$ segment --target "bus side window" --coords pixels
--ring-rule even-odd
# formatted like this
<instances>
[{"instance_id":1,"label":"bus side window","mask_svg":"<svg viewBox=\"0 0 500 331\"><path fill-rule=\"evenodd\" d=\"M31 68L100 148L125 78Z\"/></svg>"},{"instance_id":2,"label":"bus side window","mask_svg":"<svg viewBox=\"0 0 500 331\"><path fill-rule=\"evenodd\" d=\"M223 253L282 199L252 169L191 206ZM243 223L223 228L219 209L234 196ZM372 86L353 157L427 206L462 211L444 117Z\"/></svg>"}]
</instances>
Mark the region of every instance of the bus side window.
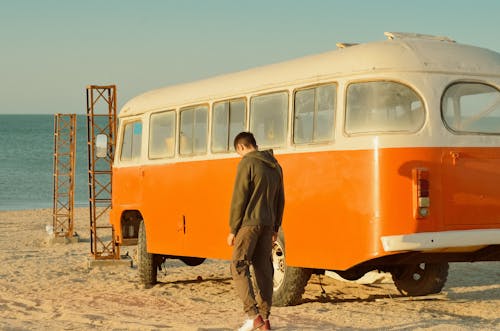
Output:
<instances>
[{"instance_id":1,"label":"bus side window","mask_svg":"<svg viewBox=\"0 0 500 331\"><path fill-rule=\"evenodd\" d=\"M188 107L181 110L180 117L180 155L196 155L206 153L207 149L208 116L208 106L203 105L203 106Z\"/></svg>"},{"instance_id":2,"label":"bus side window","mask_svg":"<svg viewBox=\"0 0 500 331\"><path fill-rule=\"evenodd\" d=\"M300 90L295 93L294 122L294 143L299 144L324 142L333 140L335 107L336 101L336 85L325 85L321 86Z\"/></svg>"},{"instance_id":3,"label":"bus side window","mask_svg":"<svg viewBox=\"0 0 500 331\"><path fill-rule=\"evenodd\" d=\"M212 152L226 152L234 150L233 141L235 136L240 132L244 131L246 126L245 119L246 121L246 114L245 99L237 99L239 100L234 100L215 103L213 107L212 134Z\"/></svg>"},{"instance_id":4,"label":"bus side window","mask_svg":"<svg viewBox=\"0 0 500 331\"><path fill-rule=\"evenodd\" d=\"M169 157L173 157L175 152L175 111L168 111L153 114L151 115L149 145L149 157L153 159Z\"/></svg>"},{"instance_id":5,"label":"bus side window","mask_svg":"<svg viewBox=\"0 0 500 331\"><path fill-rule=\"evenodd\" d=\"M400 83L388 81L375 81L373 82L353 83L349 85L347 91L346 118L345 129L348 134L379 132L415 132L423 126L425 119L425 113L424 104L419 95L409 87Z\"/></svg>"},{"instance_id":6,"label":"bus side window","mask_svg":"<svg viewBox=\"0 0 500 331\"><path fill-rule=\"evenodd\" d=\"M253 97L251 100L250 113L250 131L254 133L256 139L260 147L280 147L284 146L286 142L287 126L288 102L288 92L279 92L276 93Z\"/></svg>"},{"instance_id":7,"label":"bus side window","mask_svg":"<svg viewBox=\"0 0 500 331\"><path fill-rule=\"evenodd\" d=\"M141 154L142 127L142 123L138 121L135 122L127 123L124 128L123 135L121 150L120 159L122 161L131 161L139 159Z\"/></svg>"}]
</instances>

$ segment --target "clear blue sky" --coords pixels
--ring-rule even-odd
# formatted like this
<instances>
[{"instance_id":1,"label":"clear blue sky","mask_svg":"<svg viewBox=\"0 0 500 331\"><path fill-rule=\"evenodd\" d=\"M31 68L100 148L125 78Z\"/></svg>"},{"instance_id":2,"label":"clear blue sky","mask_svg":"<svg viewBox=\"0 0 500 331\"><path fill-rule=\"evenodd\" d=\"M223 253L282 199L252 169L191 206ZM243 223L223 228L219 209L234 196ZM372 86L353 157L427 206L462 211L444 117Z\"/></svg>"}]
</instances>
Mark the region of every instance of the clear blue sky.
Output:
<instances>
[{"instance_id":1,"label":"clear blue sky","mask_svg":"<svg viewBox=\"0 0 500 331\"><path fill-rule=\"evenodd\" d=\"M135 95L151 89L276 62L334 49L336 41L367 42L385 39L383 31L411 32L449 36L458 42L487 48L500 52L500 0L416 0L412 1L394 0L301 0L176 0L134 1L124 0L0 0L0 114L35 113L85 113L85 87L90 84L117 84L119 107Z\"/></svg>"}]
</instances>

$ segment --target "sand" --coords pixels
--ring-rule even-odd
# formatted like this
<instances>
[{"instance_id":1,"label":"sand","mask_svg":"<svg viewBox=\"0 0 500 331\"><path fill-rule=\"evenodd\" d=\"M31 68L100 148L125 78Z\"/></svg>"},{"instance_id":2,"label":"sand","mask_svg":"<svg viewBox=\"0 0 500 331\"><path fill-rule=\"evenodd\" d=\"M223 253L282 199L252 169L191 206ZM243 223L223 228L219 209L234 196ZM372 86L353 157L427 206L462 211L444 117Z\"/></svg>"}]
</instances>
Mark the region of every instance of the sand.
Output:
<instances>
[{"instance_id":1,"label":"sand","mask_svg":"<svg viewBox=\"0 0 500 331\"><path fill-rule=\"evenodd\" d=\"M119 330L235 330L244 319L240 303L233 290L227 261L210 260L197 267L189 267L176 260L167 261L166 272L160 272L160 284L146 290L137 283L137 269L122 264L89 267L90 244L88 226L88 208L76 210L75 226L81 242L70 244L51 244L45 226L52 223L51 210L0 211L0 251L2 263L0 269L0 330L86 330L90 329ZM442 294L412 299L401 296L386 276L371 284L345 282L325 276L313 276L308 284L302 303L291 307L274 307L271 316L274 330L500 330L500 262L451 263L448 281ZM133 256L135 247L121 250Z\"/></svg>"}]
</instances>

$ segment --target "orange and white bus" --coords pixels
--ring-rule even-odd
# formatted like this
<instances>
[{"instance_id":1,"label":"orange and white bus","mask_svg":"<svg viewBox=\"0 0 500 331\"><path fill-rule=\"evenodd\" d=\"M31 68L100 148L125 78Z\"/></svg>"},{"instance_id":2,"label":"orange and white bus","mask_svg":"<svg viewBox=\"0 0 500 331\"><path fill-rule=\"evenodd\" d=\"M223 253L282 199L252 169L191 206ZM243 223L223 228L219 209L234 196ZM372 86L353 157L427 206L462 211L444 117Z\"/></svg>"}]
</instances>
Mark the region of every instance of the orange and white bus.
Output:
<instances>
[{"instance_id":1,"label":"orange and white bus","mask_svg":"<svg viewBox=\"0 0 500 331\"><path fill-rule=\"evenodd\" d=\"M363 44L337 44L338 49L326 53L148 92L129 101L121 110L112 178L112 204L111 221L115 230L116 242L122 245L138 244L140 279L145 284L156 283L157 267L167 258L178 258L190 265L197 265L205 259L231 259L231 248L226 245L229 209L238 158L232 147L233 137L241 131L253 131L261 150L272 148L284 171L286 205L280 237L273 250L275 273L274 304L286 305L298 302L311 273L332 270L348 280L355 280L371 270L390 271L398 289L405 295L422 295L439 292L445 284L449 261L500 261L500 54L490 50L457 43L445 37L402 33L386 33L388 40Z\"/></svg>"}]
</instances>

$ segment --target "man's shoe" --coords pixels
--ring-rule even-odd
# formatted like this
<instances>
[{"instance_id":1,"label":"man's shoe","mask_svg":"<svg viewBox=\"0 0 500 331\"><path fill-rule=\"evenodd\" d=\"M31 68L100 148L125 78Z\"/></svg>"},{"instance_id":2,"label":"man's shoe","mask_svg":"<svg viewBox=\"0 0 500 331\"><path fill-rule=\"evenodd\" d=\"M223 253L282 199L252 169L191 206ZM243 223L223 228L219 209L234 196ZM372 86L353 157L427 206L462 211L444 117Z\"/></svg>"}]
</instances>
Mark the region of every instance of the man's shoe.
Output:
<instances>
[{"instance_id":1,"label":"man's shoe","mask_svg":"<svg viewBox=\"0 0 500 331\"><path fill-rule=\"evenodd\" d=\"M259 328L259 330L271 330L271 328L270 324L269 319L265 319L264 321L264 325Z\"/></svg>"},{"instance_id":2,"label":"man's shoe","mask_svg":"<svg viewBox=\"0 0 500 331\"><path fill-rule=\"evenodd\" d=\"M260 315L256 315L258 316L253 319L250 319L246 320L244 324L237 330L241 331L251 331L256 330L265 325L265 323L263 319Z\"/></svg>"}]
</instances>

